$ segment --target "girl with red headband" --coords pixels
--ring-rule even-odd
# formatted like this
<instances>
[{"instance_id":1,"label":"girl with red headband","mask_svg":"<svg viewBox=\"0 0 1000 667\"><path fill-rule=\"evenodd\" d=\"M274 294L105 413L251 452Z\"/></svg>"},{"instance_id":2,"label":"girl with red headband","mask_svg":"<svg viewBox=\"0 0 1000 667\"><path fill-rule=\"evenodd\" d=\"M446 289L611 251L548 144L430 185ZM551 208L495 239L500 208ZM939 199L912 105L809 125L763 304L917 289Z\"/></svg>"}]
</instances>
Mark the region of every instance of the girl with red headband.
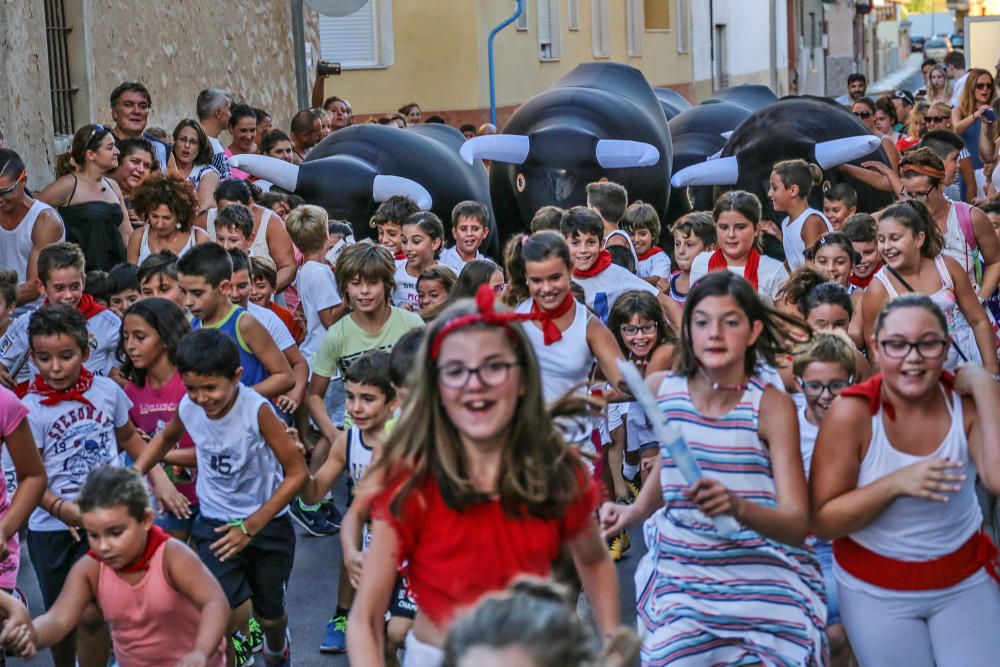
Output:
<instances>
[{"instance_id":1,"label":"girl with red headband","mask_svg":"<svg viewBox=\"0 0 1000 667\"><path fill-rule=\"evenodd\" d=\"M412 372L409 400L385 447L383 458L371 467L360 493L372 494L372 538L348 626L348 652L354 664L383 665L384 614L401 564L419 608L411 634L407 637L403 665L440 666L443 644L454 617L484 594L503 589L521 573L549 576L553 562L564 546L570 554L590 600L599 629L606 637L619 624L618 587L615 570L598 532L594 514L599 495L582 462L554 427L552 415L580 411L586 398L566 398L547 411L542 396L539 368L523 328L515 322L531 315L495 312L493 289L484 284L473 301L463 300L445 310L430 326Z\"/></svg>"},{"instance_id":2,"label":"girl with red headband","mask_svg":"<svg viewBox=\"0 0 1000 667\"><path fill-rule=\"evenodd\" d=\"M943 371L950 342L946 320L935 302L925 295L905 295L887 304L876 319L869 347L882 373L863 384L843 390L821 425L813 456L811 479L812 529L818 538L834 540L834 567L841 612L848 637L860 664L941 667L996 664L1000 649L1000 590L997 585L997 549L982 531L982 517L974 486L977 475L989 493L1000 494L1000 424L995 417L1000 408L1000 387L980 365L965 365L955 378Z\"/></svg>"}]
</instances>

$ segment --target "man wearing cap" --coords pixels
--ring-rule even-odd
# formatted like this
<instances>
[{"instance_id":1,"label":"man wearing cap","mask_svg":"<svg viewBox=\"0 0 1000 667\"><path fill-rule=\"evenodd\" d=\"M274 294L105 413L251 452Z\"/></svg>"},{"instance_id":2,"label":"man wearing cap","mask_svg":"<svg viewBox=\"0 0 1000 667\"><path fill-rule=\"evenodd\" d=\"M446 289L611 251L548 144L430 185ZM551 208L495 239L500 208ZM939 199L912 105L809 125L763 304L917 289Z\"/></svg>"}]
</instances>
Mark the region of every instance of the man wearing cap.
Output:
<instances>
[{"instance_id":1,"label":"man wearing cap","mask_svg":"<svg viewBox=\"0 0 1000 667\"><path fill-rule=\"evenodd\" d=\"M910 112L915 104L915 98L908 90L898 89L894 91L892 99L896 112L898 122L894 127L895 132L903 132L905 125L908 121Z\"/></svg>"}]
</instances>

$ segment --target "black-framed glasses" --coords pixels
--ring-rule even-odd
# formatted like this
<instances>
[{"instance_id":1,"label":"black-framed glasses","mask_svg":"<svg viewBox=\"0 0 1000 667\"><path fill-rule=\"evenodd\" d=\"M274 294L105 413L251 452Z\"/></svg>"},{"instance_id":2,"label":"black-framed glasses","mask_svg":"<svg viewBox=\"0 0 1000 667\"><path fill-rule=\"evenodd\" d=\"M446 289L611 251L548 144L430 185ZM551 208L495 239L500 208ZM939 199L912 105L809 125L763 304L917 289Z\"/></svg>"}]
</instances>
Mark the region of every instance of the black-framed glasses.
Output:
<instances>
[{"instance_id":1,"label":"black-framed glasses","mask_svg":"<svg viewBox=\"0 0 1000 667\"><path fill-rule=\"evenodd\" d=\"M926 339L913 342L902 339L888 339L879 342L884 354L891 359L905 359L912 350L916 350L918 355L924 359L936 359L941 357L945 352L949 344L947 340L937 339Z\"/></svg>"},{"instance_id":2,"label":"black-framed glasses","mask_svg":"<svg viewBox=\"0 0 1000 667\"><path fill-rule=\"evenodd\" d=\"M23 169L15 180L13 184L4 189L0 190L0 197L4 197L12 193L16 190L18 186L25 182L26 178L25 172Z\"/></svg>"},{"instance_id":3,"label":"black-framed glasses","mask_svg":"<svg viewBox=\"0 0 1000 667\"><path fill-rule=\"evenodd\" d=\"M861 111L859 112L852 112L855 116L863 120L869 120L873 115L871 111Z\"/></svg>"},{"instance_id":4,"label":"black-framed glasses","mask_svg":"<svg viewBox=\"0 0 1000 667\"><path fill-rule=\"evenodd\" d=\"M620 327L622 333L629 336L633 336L641 332L642 334L651 335L657 331L657 324L654 322L647 322L647 323L640 325L625 324Z\"/></svg>"},{"instance_id":5,"label":"black-framed glasses","mask_svg":"<svg viewBox=\"0 0 1000 667\"><path fill-rule=\"evenodd\" d=\"M946 122L949 118L945 116L932 116L928 115L924 117L927 124L933 124Z\"/></svg>"},{"instance_id":6,"label":"black-framed glasses","mask_svg":"<svg viewBox=\"0 0 1000 667\"><path fill-rule=\"evenodd\" d=\"M904 199L909 199L919 201L926 202L930 193L934 190L934 186L924 191L911 192L904 189L900 191L899 196Z\"/></svg>"},{"instance_id":7,"label":"black-framed glasses","mask_svg":"<svg viewBox=\"0 0 1000 667\"><path fill-rule=\"evenodd\" d=\"M490 388L496 387L506 382L510 375L511 369L520 366L520 362L495 360L487 362L478 367L467 367L460 363L450 363L438 367L438 375L439 381L443 386L453 389L464 389L467 385L474 374L483 386Z\"/></svg>"},{"instance_id":8,"label":"black-framed glasses","mask_svg":"<svg viewBox=\"0 0 1000 667\"><path fill-rule=\"evenodd\" d=\"M851 384L851 380L835 380L828 383L824 383L816 381L804 382L802 378L798 378L799 382L804 394L809 397L819 398L824 392L828 392L832 397L836 397Z\"/></svg>"}]
</instances>

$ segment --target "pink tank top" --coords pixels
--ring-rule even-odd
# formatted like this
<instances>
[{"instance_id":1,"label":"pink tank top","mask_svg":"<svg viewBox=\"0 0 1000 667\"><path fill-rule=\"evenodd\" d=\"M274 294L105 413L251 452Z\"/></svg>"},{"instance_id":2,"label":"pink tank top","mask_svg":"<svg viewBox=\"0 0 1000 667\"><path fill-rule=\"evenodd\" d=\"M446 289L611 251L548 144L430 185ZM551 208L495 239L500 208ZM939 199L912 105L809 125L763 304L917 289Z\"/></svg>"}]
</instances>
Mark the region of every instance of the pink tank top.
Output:
<instances>
[{"instance_id":1,"label":"pink tank top","mask_svg":"<svg viewBox=\"0 0 1000 667\"><path fill-rule=\"evenodd\" d=\"M116 661L120 667L174 667L181 657L191 651L199 627L201 614L195 605L171 586L166 579L163 569L164 544L155 552L146 576L136 584L130 584L104 563L100 563L97 590L97 601L111 630ZM207 665L211 667L225 667L225 640L221 640L216 653L209 657Z\"/></svg>"}]
</instances>

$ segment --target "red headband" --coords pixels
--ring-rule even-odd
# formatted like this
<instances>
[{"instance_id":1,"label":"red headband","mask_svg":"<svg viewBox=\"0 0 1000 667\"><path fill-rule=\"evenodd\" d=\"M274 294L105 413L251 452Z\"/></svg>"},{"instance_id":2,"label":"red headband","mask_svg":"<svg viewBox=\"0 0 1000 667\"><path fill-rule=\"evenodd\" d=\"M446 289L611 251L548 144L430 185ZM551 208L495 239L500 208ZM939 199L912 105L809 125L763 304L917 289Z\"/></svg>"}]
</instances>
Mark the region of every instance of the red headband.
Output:
<instances>
[{"instance_id":1,"label":"red headband","mask_svg":"<svg viewBox=\"0 0 1000 667\"><path fill-rule=\"evenodd\" d=\"M431 349L431 357L434 361L438 358L444 338L455 331L476 324L484 324L503 328L512 341L517 341L508 325L512 322L531 320L536 317L529 313L496 312L494 307L496 295L492 287L484 283L478 288L475 298L477 312L459 316L448 321L439 331L433 341Z\"/></svg>"}]
</instances>

